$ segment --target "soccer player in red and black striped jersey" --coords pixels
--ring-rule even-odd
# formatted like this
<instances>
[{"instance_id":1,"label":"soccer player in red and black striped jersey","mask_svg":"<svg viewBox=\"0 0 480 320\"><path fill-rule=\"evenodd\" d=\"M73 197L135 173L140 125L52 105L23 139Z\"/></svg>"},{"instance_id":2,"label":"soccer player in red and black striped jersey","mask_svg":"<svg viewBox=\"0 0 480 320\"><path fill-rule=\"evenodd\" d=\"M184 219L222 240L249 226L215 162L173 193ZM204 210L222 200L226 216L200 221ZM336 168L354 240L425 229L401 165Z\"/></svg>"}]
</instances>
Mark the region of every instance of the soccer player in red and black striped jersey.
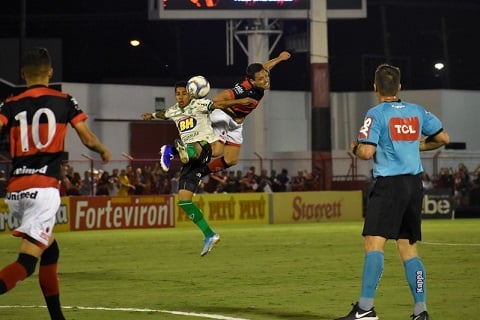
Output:
<instances>
[{"instance_id":1,"label":"soccer player in red and black striped jersey","mask_svg":"<svg viewBox=\"0 0 480 320\"><path fill-rule=\"evenodd\" d=\"M207 168L209 172L217 172L237 164L239 159L240 150L243 140L243 124L247 115L257 108L264 95L264 91L270 89L270 72L278 63L290 59L291 55L288 51L282 51L278 56L264 63L252 63L247 68L245 77L242 82L235 84L233 88L224 90L217 94L213 99L214 102L221 102L249 97L256 101L247 105L233 105L228 111L222 110L214 110L211 115L212 126L215 132L219 136L223 146L223 156L215 158L209 163Z\"/></svg>"},{"instance_id":2,"label":"soccer player in red and black striped jersey","mask_svg":"<svg viewBox=\"0 0 480 320\"><path fill-rule=\"evenodd\" d=\"M13 235L22 238L18 259L0 270L0 294L6 293L35 271L36 264L40 259L39 282L51 319L60 320L64 319L59 300L59 285L57 275L57 265L59 254L59 248L53 234L56 215L60 205L59 178L66 131L69 124L75 129L83 144L91 150L99 153L104 162L108 162L111 156L110 151L99 140L86 124L87 115L81 110L73 97L48 87L53 71L50 56L46 48L34 48L25 51L22 61L21 74L27 85L27 89L18 95L6 99L0 106L0 129L5 128L9 133L12 168L7 187L6 202L12 215L19 220L20 226L13 231Z\"/></svg>"}]
</instances>

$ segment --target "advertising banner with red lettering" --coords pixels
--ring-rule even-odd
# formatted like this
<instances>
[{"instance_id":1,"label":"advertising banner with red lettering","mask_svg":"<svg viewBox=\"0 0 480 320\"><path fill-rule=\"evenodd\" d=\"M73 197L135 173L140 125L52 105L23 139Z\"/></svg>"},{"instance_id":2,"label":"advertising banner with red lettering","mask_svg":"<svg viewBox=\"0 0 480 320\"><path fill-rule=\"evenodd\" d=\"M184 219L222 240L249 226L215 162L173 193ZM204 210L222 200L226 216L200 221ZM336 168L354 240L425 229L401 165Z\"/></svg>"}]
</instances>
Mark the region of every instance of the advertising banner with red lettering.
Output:
<instances>
[{"instance_id":1,"label":"advertising banner with red lettering","mask_svg":"<svg viewBox=\"0 0 480 320\"><path fill-rule=\"evenodd\" d=\"M90 197L70 197L70 225L72 231L85 230L114 229L153 228L174 227L174 198L168 194L164 196L152 196L110 197L106 196Z\"/></svg>"},{"instance_id":2,"label":"advertising banner with red lettering","mask_svg":"<svg viewBox=\"0 0 480 320\"><path fill-rule=\"evenodd\" d=\"M205 217L211 226L222 225L257 224L269 224L269 193L232 193L230 194L197 194L193 199L194 203L201 209ZM176 206L176 216L175 225L178 227L193 227L194 225L182 209Z\"/></svg>"},{"instance_id":3,"label":"advertising banner with red lettering","mask_svg":"<svg viewBox=\"0 0 480 320\"><path fill-rule=\"evenodd\" d=\"M450 189L433 189L431 190L426 190L424 193L422 212L422 218L452 218L453 208L452 195Z\"/></svg>"},{"instance_id":4,"label":"advertising banner with red lettering","mask_svg":"<svg viewBox=\"0 0 480 320\"><path fill-rule=\"evenodd\" d=\"M354 221L363 219L362 202L362 191L320 191L318 192L284 192L272 194L272 217L273 223L309 223L339 221Z\"/></svg>"},{"instance_id":5,"label":"advertising banner with red lettering","mask_svg":"<svg viewBox=\"0 0 480 320\"><path fill-rule=\"evenodd\" d=\"M11 214L8 207L3 198L0 201L0 233L5 232L10 232L19 226L19 221L15 218ZM69 231L70 229L68 209L69 205L69 197L61 197L61 204L56 216L56 223L55 227L54 232Z\"/></svg>"}]
</instances>

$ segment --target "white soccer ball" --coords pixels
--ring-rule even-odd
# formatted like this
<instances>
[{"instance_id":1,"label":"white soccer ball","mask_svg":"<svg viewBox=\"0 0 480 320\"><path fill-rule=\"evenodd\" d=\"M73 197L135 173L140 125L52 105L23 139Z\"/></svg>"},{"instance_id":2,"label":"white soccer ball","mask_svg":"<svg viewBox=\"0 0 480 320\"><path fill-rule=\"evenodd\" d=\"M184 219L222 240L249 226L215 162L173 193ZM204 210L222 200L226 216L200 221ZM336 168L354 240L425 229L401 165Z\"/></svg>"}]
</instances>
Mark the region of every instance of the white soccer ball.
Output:
<instances>
[{"instance_id":1,"label":"white soccer ball","mask_svg":"<svg viewBox=\"0 0 480 320\"><path fill-rule=\"evenodd\" d=\"M200 75L199 76L195 76L189 79L187 83L187 90L193 98L202 98L206 96L209 92L210 90L210 85L207 79Z\"/></svg>"}]
</instances>

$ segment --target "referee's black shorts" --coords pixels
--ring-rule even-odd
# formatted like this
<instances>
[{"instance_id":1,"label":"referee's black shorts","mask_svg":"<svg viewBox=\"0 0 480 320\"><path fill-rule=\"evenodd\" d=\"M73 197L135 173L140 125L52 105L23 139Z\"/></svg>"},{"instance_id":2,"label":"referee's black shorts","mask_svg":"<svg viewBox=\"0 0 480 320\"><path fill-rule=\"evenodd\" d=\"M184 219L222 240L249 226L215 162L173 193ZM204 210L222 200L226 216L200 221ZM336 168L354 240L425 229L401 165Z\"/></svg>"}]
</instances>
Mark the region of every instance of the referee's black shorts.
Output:
<instances>
[{"instance_id":1,"label":"referee's black shorts","mask_svg":"<svg viewBox=\"0 0 480 320\"><path fill-rule=\"evenodd\" d=\"M363 235L381 236L387 239L409 239L411 244L421 240L421 216L423 196L423 191L421 175L404 175L385 177L377 177L373 190L369 196L367 212L365 218L363 231Z\"/></svg>"}]
</instances>

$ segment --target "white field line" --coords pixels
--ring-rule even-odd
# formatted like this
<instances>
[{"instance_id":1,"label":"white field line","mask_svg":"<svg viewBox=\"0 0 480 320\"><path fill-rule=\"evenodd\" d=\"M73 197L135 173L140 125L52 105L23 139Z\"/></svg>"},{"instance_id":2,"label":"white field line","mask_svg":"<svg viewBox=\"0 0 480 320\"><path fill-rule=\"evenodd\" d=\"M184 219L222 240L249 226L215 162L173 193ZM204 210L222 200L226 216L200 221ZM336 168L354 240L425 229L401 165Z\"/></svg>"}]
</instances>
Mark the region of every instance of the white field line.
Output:
<instances>
[{"instance_id":1,"label":"white field line","mask_svg":"<svg viewBox=\"0 0 480 320\"><path fill-rule=\"evenodd\" d=\"M112 311L135 312L166 313L170 314L188 316L194 317L214 319L225 320L248 320L250 319L232 317L220 315L203 313L189 312L178 311L155 309L133 308L120 308L98 307L70 306L62 306L62 309L68 309L91 310ZM36 306L32 305L28 306L17 305L3 306L0 305L0 309L23 308L47 308L44 306Z\"/></svg>"},{"instance_id":2,"label":"white field line","mask_svg":"<svg viewBox=\"0 0 480 320\"><path fill-rule=\"evenodd\" d=\"M428 245L448 246L480 246L480 243L446 243L432 242L428 242L422 241L418 243L420 243Z\"/></svg>"}]
</instances>

